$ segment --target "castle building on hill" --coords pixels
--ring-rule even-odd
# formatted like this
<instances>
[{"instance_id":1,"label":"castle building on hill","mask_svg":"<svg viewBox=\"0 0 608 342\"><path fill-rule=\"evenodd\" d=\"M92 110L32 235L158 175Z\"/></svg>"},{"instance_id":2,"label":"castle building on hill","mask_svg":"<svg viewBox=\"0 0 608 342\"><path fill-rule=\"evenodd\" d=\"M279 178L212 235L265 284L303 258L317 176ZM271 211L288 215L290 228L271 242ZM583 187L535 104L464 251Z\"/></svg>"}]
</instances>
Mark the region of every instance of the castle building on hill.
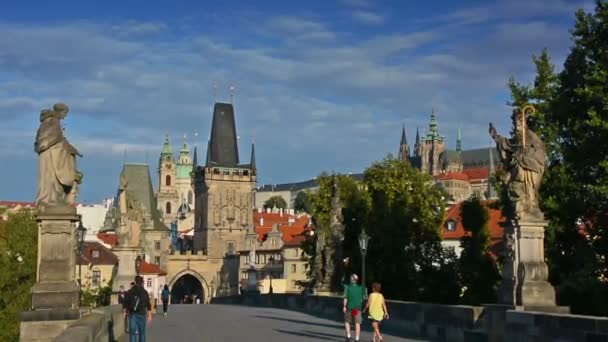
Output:
<instances>
[{"instance_id":1,"label":"castle building on hill","mask_svg":"<svg viewBox=\"0 0 608 342\"><path fill-rule=\"evenodd\" d=\"M458 131L456 145L454 150L447 150L445 139L439 132L436 115L433 109L431 115L428 133L422 138L417 128L415 144L412 152L409 147L405 130L403 126L397 158L408 163L433 177L437 185L443 187L451 197L450 202L457 203L475 195L483 199L496 199L496 193L490 183L490 179L494 173L494 161L499 157L495 148L486 148L467 150L462 150L462 139L460 129Z\"/></svg>"}]
</instances>

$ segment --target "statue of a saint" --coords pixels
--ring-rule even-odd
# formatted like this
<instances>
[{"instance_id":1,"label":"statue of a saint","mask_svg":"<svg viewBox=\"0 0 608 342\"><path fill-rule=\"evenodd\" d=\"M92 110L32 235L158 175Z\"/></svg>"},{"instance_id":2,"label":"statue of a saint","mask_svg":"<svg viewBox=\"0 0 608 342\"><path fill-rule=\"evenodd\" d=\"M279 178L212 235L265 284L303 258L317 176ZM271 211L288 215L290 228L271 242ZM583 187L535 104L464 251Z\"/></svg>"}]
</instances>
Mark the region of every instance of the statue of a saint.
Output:
<instances>
[{"instance_id":1,"label":"statue of a saint","mask_svg":"<svg viewBox=\"0 0 608 342\"><path fill-rule=\"evenodd\" d=\"M37 207L42 209L47 207L73 205L77 193L77 185L82 181L82 174L76 169L76 156L83 157L76 148L69 143L63 134L61 122L67 115L69 109L65 104L59 103L54 105L53 110L42 110L40 116L40 123L35 142L35 151L39 156L38 194L36 200Z\"/></svg>"},{"instance_id":2,"label":"statue of a saint","mask_svg":"<svg viewBox=\"0 0 608 342\"><path fill-rule=\"evenodd\" d=\"M504 168L509 173L509 177L507 186L509 199L510 199L515 215L520 218L524 215L536 218L543 218L543 215L539 207L538 202L539 190L545 167L546 155L544 144L540 138L533 132L525 127L525 109L532 107L527 107L522 110L514 110L512 117L514 129L513 137L509 138L503 137L497 134L495 127L490 122L489 132L496 143L499 154Z\"/></svg>"}]
</instances>

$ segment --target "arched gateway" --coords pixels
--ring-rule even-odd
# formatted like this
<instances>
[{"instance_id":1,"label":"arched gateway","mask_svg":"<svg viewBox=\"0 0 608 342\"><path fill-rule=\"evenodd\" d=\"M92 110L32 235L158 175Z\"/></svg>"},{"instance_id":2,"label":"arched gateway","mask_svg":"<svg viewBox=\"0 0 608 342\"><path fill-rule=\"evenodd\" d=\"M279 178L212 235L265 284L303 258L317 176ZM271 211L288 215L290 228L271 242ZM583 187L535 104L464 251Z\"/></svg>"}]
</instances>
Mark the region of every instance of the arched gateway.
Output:
<instances>
[{"instance_id":1,"label":"arched gateway","mask_svg":"<svg viewBox=\"0 0 608 342\"><path fill-rule=\"evenodd\" d=\"M209 286L203 276L191 269L186 269L173 276L169 282L169 286L172 294L171 301L172 304L181 303L185 296L191 299L197 296L201 299L201 303L208 303L210 299L210 295Z\"/></svg>"}]
</instances>

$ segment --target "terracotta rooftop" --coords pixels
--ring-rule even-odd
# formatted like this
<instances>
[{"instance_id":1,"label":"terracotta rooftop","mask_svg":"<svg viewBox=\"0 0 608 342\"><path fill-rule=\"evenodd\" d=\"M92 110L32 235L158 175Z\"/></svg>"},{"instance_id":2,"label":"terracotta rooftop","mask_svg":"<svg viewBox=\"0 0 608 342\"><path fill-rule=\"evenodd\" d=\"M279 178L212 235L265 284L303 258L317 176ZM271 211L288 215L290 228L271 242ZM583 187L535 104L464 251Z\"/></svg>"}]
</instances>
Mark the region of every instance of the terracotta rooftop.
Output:
<instances>
[{"instance_id":1,"label":"terracotta rooftop","mask_svg":"<svg viewBox=\"0 0 608 342\"><path fill-rule=\"evenodd\" d=\"M0 207L12 208L19 207L30 208L34 208L35 204L34 202L16 201L0 201Z\"/></svg>"},{"instance_id":2,"label":"terracotta rooftop","mask_svg":"<svg viewBox=\"0 0 608 342\"><path fill-rule=\"evenodd\" d=\"M500 209L495 209L490 207L491 201L482 201L482 203L488 210L489 217L487 226L490 234L490 251L494 258L501 253L503 239L504 229L502 225L506 220ZM462 223L461 210L462 202L449 208L446 213L446 217L441 227L442 236L444 240L459 240L464 236L470 234L465 231ZM448 221L455 221L455 230L448 230Z\"/></svg>"},{"instance_id":3,"label":"terracotta rooftop","mask_svg":"<svg viewBox=\"0 0 608 342\"><path fill-rule=\"evenodd\" d=\"M469 181L469 177L466 173L462 172L445 172L437 175L433 177L435 180L454 180Z\"/></svg>"},{"instance_id":4,"label":"terracotta rooftop","mask_svg":"<svg viewBox=\"0 0 608 342\"><path fill-rule=\"evenodd\" d=\"M145 261L142 261L140 265L140 274L149 275L166 275L167 273L161 269L158 265L149 263Z\"/></svg>"},{"instance_id":5,"label":"terracotta rooftop","mask_svg":"<svg viewBox=\"0 0 608 342\"><path fill-rule=\"evenodd\" d=\"M118 259L114 253L100 243L93 241L85 241L83 246L82 253L79 260L79 265L115 265L118 263Z\"/></svg>"},{"instance_id":6,"label":"terracotta rooftop","mask_svg":"<svg viewBox=\"0 0 608 342\"><path fill-rule=\"evenodd\" d=\"M462 173L466 174L471 182L480 181L488 179L490 175L488 167L481 167L477 168L474 168L464 169Z\"/></svg>"},{"instance_id":7,"label":"terracotta rooftop","mask_svg":"<svg viewBox=\"0 0 608 342\"><path fill-rule=\"evenodd\" d=\"M100 232L97 234L97 238L113 248L114 247L118 244L118 239L117 235L113 232Z\"/></svg>"},{"instance_id":8,"label":"terracotta rooftop","mask_svg":"<svg viewBox=\"0 0 608 342\"><path fill-rule=\"evenodd\" d=\"M304 232L309 227L310 217L307 215L292 215L284 213L283 214L277 213L254 212L253 216L255 228L255 230L258 234L258 238L261 242L268 233L272 230L273 225L279 224L279 230L282 234L283 241L287 244L291 244L293 239L298 238L298 239L292 243L297 243Z\"/></svg>"}]
</instances>

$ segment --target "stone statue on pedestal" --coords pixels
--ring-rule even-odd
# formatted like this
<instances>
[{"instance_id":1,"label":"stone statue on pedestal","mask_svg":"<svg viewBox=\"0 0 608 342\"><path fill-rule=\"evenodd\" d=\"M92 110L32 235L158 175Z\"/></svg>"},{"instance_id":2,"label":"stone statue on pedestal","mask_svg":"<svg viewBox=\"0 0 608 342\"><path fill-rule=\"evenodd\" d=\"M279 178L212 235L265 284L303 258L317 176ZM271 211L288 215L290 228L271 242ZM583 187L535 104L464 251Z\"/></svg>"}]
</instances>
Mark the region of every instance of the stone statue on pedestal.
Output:
<instances>
[{"instance_id":1,"label":"stone statue on pedestal","mask_svg":"<svg viewBox=\"0 0 608 342\"><path fill-rule=\"evenodd\" d=\"M54 105L53 110L42 110L40 116L40 123L35 142L35 151L39 156L38 194L35 201L39 212L46 208L71 206L74 202L77 195L77 186L81 183L83 175L76 169L76 156L83 157L76 148L70 144L63 134L61 122L67 115L69 109L66 104L59 103Z\"/></svg>"},{"instance_id":2,"label":"stone statue on pedestal","mask_svg":"<svg viewBox=\"0 0 608 342\"><path fill-rule=\"evenodd\" d=\"M538 202L539 190L545 168L546 156L544 144L540 138L532 131L525 128L525 111L514 110L512 116L514 131L513 137L507 138L499 135L491 122L489 131L496 144L504 168L509 174L507 185L508 194L514 214L518 217L524 216L543 219L543 214L540 209Z\"/></svg>"},{"instance_id":3,"label":"stone statue on pedestal","mask_svg":"<svg viewBox=\"0 0 608 342\"><path fill-rule=\"evenodd\" d=\"M501 137L490 122L489 133L496 143L504 169L508 174L506 181L506 189L508 197L504 213L507 219L504 238L505 246L503 271L503 279L499 293L499 301L504 304L536 310L549 310L556 305L554 288L548 281L548 267L544 259L544 230L548 223L539 207L539 191L545 168L546 156L544 144L536 134L526 127L526 114L534 114L533 106L526 106L513 112L512 118L514 130L511 138Z\"/></svg>"}]
</instances>

